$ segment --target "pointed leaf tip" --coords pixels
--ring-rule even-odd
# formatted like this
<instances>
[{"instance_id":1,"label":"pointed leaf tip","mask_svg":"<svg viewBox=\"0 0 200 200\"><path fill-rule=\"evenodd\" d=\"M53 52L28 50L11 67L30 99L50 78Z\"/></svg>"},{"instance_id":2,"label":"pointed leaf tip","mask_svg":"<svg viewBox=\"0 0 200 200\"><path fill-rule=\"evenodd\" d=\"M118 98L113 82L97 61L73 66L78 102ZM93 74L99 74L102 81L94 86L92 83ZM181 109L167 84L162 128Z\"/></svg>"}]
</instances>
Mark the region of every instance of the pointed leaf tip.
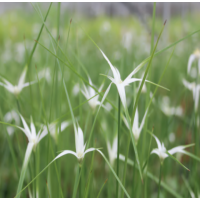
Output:
<instances>
[{"instance_id":1,"label":"pointed leaf tip","mask_svg":"<svg viewBox=\"0 0 200 200\"><path fill-rule=\"evenodd\" d=\"M72 22L72 17L70 20L70 26Z\"/></svg>"},{"instance_id":2,"label":"pointed leaf tip","mask_svg":"<svg viewBox=\"0 0 200 200\"><path fill-rule=\"evenodd\" d=\"M165 23L166 25L167 20L165 20L164 25L165 27Z\"/></svg>"},{"instance_id":3,"label":"pointed leaf tip","mask_svg":"<svg viewBox=\"0 0 200 200\"><path fill-rule=\"evenodd\" d=\"M58 41L60 40L60 36L59 34Z\"/></svg>"},{"instance_id":4,"label":"pointed leaf tip","mask_svg":"<svg viewBox=\"0 0 200 200\"><path fill-rule=\"evenodd\" d=\"M109 178L107 178L104 183L105 185L107 183L108 179Z\"/></svg>"}]
</instances>

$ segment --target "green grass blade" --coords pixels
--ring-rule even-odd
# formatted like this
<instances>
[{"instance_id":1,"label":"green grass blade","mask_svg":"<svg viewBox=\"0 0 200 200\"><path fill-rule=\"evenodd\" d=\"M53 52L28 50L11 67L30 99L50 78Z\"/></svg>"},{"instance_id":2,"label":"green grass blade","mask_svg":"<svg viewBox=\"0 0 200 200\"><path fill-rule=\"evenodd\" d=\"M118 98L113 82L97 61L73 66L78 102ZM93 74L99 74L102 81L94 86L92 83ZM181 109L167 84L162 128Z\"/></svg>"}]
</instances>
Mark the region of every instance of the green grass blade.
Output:
<instances>
[{"instance_id":1,"label":"green grass blade","mask_svg":"<svg viewBox=\"0 0 200 200\"><path fill-rule=\"evenodd\" d=\"M168 155L170 157L178 163L184 168L189 171L191 171L179 161L172 155L166 150L166 152Z\"/></svg>"},{"instance_id":2,"label":"green grass blade","mask_svg":"<svg viewBox=\"0 0 200 200\"><path fill-rule=\"evenodd\" d=\"M161 185L163 188L164 189L174 196L174 197L178 198L182 198L180 194L173 190L175 189L172 188L167 184L162 181L161 184ZM159 179L149 172L147 170L147 175L150 179L154 180L157 184L159 183ZM130 159L128 157L128 162L127 162L129 165L134 166L134 162ZM135 166L138 170L139 169L137 165ZM121 159L123 162L125 161Z\"/></svg>"},{"instance_id":3,"label":"green grass blade","mask_svg":"<svg viewBox=\"0 0 200 200\"><path fill-rule=\"evenodd\" d=\"M37 46L37 43L34 43L34 45L29 58L27 65L29 66L31 62L33 55ZM40 29L39 33L36 40L39 41L40 37L44 27L44 25L43 23ZM49 6L48 10L44 19L44 23L45 22L49 14L52 4L52 1Z\"/></svg>"},{"instance_id":4,"label":"green grass blade","mask_svg":"<svg viewBox=\"0 0 200 200\"><path fill-rule=\"evenodd\" d=\"M164 29L165 25L165 22L164 24L158 38L155 46L151 56L147 67L145 71L145 73L142 80L138 93L136 99L133 110L132 115L131 125L133 123L134 119L137 106L141 92L143 86L145 81L150 67L153 59L154 55L156 49L160 38Z\"/></svg>"},{"instance_id":5,"label":"green grass blade","mask_svg":"<svg viewBox=\"0 0 200 200\"><path fill-rule=\"evenodd\" d=\"M113 174L117 180L119 184L128 198L130 198L130 197L123 185L118 177L112 167L109 162L105 156L101 151L97 149L97 150L102 156L108 165Z\"/></svg>"},{"instance_id":6,"label":"green grass blade","mask_svg":"<svg viewBox=\"0 0 200 200\"><path fill-rule=\"evenodd\" d=\"M108 179L106 179L106 182L105 180L97 196L98 199L104 187L107 182Z\"/></svg>"},{"instance_id":7,"label":"green grass blade","mask_svg":"<svg viewBox=\"0 0 200 200\"><path fill-rule=\"evenodd\" d=\"M17 190L17 194L16 197L19 198L20 196L20 192L22 188L23 184L27 169L29 160L32 152L33 146L33 144L29 143L27 147L27 148L24 159L23 166L21 172L19 181Z\"/></svg>"},{"instance_id":8,"label":"green grass blade","mask_svg":"<svg viewBox=\"0 0 200 200\"><path fill-rule=\"evenodd\" d=\"M184 154L185 154L196 160L200 162L200 158L197 156L189 152L184 150Z\"/></svg>"}]
</instances>

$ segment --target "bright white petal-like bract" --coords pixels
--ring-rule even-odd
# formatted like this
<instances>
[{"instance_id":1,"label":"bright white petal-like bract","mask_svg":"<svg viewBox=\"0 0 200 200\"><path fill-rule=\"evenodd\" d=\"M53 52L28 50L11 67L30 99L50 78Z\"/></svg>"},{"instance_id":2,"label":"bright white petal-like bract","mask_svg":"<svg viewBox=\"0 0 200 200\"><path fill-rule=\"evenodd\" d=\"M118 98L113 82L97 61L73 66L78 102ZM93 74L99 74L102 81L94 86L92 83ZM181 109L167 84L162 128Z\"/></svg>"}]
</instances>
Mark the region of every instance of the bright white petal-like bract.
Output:
<instances>
[{"instance_id":1,"label":"bright white petal-like bract","mask_svg":"<svg viewBox=\"0 0 200 200\"><path fill-rule=\"evenodd\" d=\"M111 63L107 57L101 49L100 50L101 52L104 57L108 63L113 73L114 78L117 79L119 78L119 72L116 71L116 69Z\"/></svg>"},{"instance_id":2,"label":"bright white petal-like bract","mask_svg":"<svg viewBox=\"0 0 200 200\"><path fill-rule=\"evenodd\" d=\"M55 157L54 160L52 162L61 157L67 154L71 154L78 158L76 153L73 151L69 150L65 150L57 156L56 155L56 159Z\"/></svg>"},{"instance_id":3,"label":"bright white petal-like bract","mask_svg":"<svg viewBox=\"0 0 200 200\"><path fill-rule=\"evenodd\" d=\"M19 88L22 88L23 84L24 84L27 71L27 67L26 66L22 73L19 80L18 85Z\"/></svg>"},{"instance_id":4,"label":"bright white petal-like bract","mask_svg":"<svg viewBox=\"0 0 200 200\"><path fill-rule=\"evenodd\" d=\"M117 85L118 92L122 103L124 108L126 108L126 99L125 88L123 84L117 84L116 87Z\"/></svg>"},{"instance_id":5,"label":"bright white petal-like bract","mask_svg":"<svg viewBox=\"0 0 200 200\"><path fill-rule=\"evenodd\" d=\"M190 55L188 62L187 73L189 73L191 69L192 64L194 61L196 57L193 53L192 55Z\"/></svg>"}]
</instances>

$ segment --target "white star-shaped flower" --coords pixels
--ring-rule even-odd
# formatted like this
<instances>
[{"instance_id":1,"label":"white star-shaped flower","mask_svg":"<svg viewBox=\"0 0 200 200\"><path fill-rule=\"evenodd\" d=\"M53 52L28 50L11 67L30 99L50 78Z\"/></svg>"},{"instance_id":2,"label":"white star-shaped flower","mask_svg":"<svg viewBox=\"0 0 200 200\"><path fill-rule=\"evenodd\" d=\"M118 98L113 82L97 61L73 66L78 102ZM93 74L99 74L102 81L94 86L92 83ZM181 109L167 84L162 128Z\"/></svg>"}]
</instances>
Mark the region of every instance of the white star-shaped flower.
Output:
<instances>
[{"instance_id":1,"label":"white star-shaped flower","mask_svg":"<svg viewBox=\"0 0 200 200\"><path fill-rule=\"evenodd\" d=\"M0 77L3 81L5 83L0 82L0 85L5 87L8 91L12 93L17 97L19 95L23 88L29 86L31 84L33 84L37 82L35 81L32 82L28 83L30 82L25 83L25 81L27 70L27 66L26 66L21 75L19 80L18 85L12 85L9 81L2 77Z\"/></svg>"},{"instance_id":2,"label":"white star-shaped flower","mask_svg":"<svg viewBox=\"0 0 200 200\"><path fill-rule=\"evenodd\" d=\"M118 148L117 147L118 139L116 135L113 141L112 146L111 144L108 140L107 142L107 146L109 158L111 166L114 166L114 162L117 157L117 150Z\"/></svg>"},{"instance_id":3,"label":"white star-shaped flower","mask_svg":"<svg viewBox=\"0 0 200 200\"><path fill-rule=\"evenodd\" d=\"M10 123L14 120L15 124L18 125L20 124L20 120L19 116L16 111L12 110L11 111L6 113L4 117L4 121ZM14 127L10 126L7 126L7 131L10 136L13 135L14 131L15 131Z\"/></svg>"},{"instance_id":4,"label":"white star-shaped flower","mask_svg":"<svg viewBox=\"0 0 200 200\"><path fill-rule=\"evenodd\" d=\"M139 127L139 116L138 109L137 107L133 123L132 130L133 135L135 139L136 145L139 139L140 135L140 134L144 125L144 124L148 110L148 108L146 111L143 118L141 123ZM129 127L128 122L126 118L123 116L123 118L124 122L127 127L128 129Z\"/></svg>"},{"instance_id":5,"label":"white star-shaped flower","mask_svg":"<svg viewBox=\"0 0 200 200\"><path fill-rule=\"evenodd\" d=\"M158 148L152 150L151 153L152 155L153 153L158 155L160 159L161 163L163 163L164 159L168 157L168 154L166 153L166 149L163 142L162 145L158 138L154 135L152 136L155 138ZM178 153L183 153L183 154L187 151L183 150L188 147L194 145L192 144L190 145L178 146L173 148L169 150L168 149L169 154L173 155L174 154L180 152Z\"/></svg>"},{"instance_id":6,"label":"white star-shaped flower","mask_svg":"<svg viewBox=\"0 0 200 200\"><path fill-rule=\"evenodd\" d=\"M69 150L65 150L56 157L53 161L54 161L62 156L66 155L67 154L71 154L77 157L79 164L81 165L83 159L86 153L96 150L95 148L90 148L86 150L85 151L86 144L84 144L84 138L82 130L79 126L77 122L77 125L75 124L74 123L75 139L76 152Z\"/></svg>"},{"instance_id":7,"label":"white star-shaped flower","mask_svg":"<svg viewBox=\"0 0 200 200\"><path fill-rule=\"evenodd\" d=\"M193 54L190 55L188 62L187 72L190 73L192 65L192 63L196 60L198 60L198 70L199 72L198 73L200 74L200 50L198 49L196 49Z\"/></svg>"},{"instance_id":8,"label":"white star-shaped flower","mask_svg":"<svg viewBox=\"0 0 200 200\"><path fill-rule=\"evenodd\" d=\"M111 84L114 83L116 86L122 103L124 108L126 109L127 107L126 97L125 90L125 86L127 86L131 83L137 81L142 81L142 79L134 78L132 78L133 75L137 73L139 69L138 67L133 70L127 77L124 81L121 80L121 76L120 73L116 67L114 67L106 56L100 48L100 50L101 52L104 57L108 63L112 71L114 77L111 77L107 75L104 75L111 80L111 82L107 90L104 95L105 96L106 96L110 89ZM155 84L150 81L146 80L145 81L150 83L153 84Z\"/></svg>"},{"instance_id":9,"label":"white star-shaped flower","mask_svg":"<svg viewBox=\"0 0 200 200\"><path fill-rule=\"evenodd\" d=\"M183 78L183 83L185 87L192 91L193 95L193 98L195 106L195 111L197 111L199 102L200 87L200 84L196 84L195 82L190 83L188 82L184 79Z\"/></svg>"}]
</instances>

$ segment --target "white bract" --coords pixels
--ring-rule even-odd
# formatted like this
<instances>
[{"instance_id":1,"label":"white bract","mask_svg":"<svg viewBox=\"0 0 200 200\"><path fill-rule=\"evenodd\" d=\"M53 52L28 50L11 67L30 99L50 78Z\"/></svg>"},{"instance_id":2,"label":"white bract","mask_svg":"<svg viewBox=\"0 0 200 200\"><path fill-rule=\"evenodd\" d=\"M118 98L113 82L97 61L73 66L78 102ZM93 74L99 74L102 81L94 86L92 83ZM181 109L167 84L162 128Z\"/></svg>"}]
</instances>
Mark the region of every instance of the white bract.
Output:
<instances>
[{"instance_id":1,"label":"white bract","mask_svg":"<svg viewBox=\"0 0 200 200\"><path fill-rule=\"evenodd\" d=\"M45 79L50 85L51 79L50 69L51 68L47 67L46 68L42 70L39 72L38 73L38 78L40 79L45 78Z\"/></svg>"},{"instance_id":2,"label":"white bract","mask_svg":"<svg viewBox=\"0 0 200 200\"><path fill-rule=\"evenodd\" d=\"M86 87L84 83L83 84L84 90L81 90L81 91L87 100L88 99L93 98L87 102L89 103L89 104L92 109L95 109L97 105L100 105L100 102L98 101L99 95L96 95L96 94L95 90L91 87L90 86ZM93 86L94 86L90 78L91 77L88 77L89 80L89 84ZM103 83L98 90L100 93L103 87ZM94 96L96 97L93 97Z\"/></svg>"},{"instance_id":3,"label":"white bract","mask_svg":"<svg viewBox=\"0 0 200 200\"><path fill-rule=\"evenodd\" d=\"M197 111L199 102L200 87L200 84L196 84L195 82L190 83L188 82L184 79L183 78L183 83L185 87L192 91L193 95L193 98L195 106L195 111Z\"/></svg>"},{"instance_id":4,"label":"white bract","mask_svg":"<svg viewBox=\"0 0 200 200\"><path fill-rule=\"evenodd\" d=\"M198 72L200 75L200 50L198 49L196 49L193 54L191 54L189 58L188 63L187 73L190 73L192 65L192 63L196 60L198 60Z\"/></svg>"},{"instance_id":5,"label":"white bract","mask_svg":"<svg viewBox=\"0 0 200 200\"><path fill-rule=\"evenodd\" d=\"M63 121L59 127L57 123L52 123L48 125L50 134L57 143L57 137L59 133L60 132L64 131L71 123L71 121L64 121L64 123ZM44 129L48 130L46 126L45 125L43 129Z\"/></svg>"},{"instance_id":6,"label":"white bract","mask_svg":"<svg viewBox=\"0 0 200 200\"><path fill-rule=\"evenodd\" d=\"M26 66L21 75L19 80L18 85L12 85L9 81L2 77L0 78L2 79L4 83L0 82L0 85L5 87L8 91L12 93L17 97L19 95L23 88L29 86L31 84L35 83L36 81L24 83L25 81L27 70L27 66Z\"/></svg>"},{"instance_id":7,"label":"white bract","mask_svg":"<svg viewBox=\"0 0 200 200\"><path fill-rule=\"evenodd\" d=\"M114 166L114 162L117 157L117 151L118 147L117 149L118 139L116 135L113 141L112 146L111 145L109 141L107 141L107 146L109 158L111 166Z\"/></svg>"},{"instance_id":8,"label":"white bract","mask_svg":"<svg viewBox=\"0 0 200 200\"><path fill-rule=\"evenodd\" d=\"M170 106L170 100L168 96L164 96L160 105L160 108L165 115L170 116L175 115L180 117L183 116L183 110L181 106L173 107Z\"/></svg>"},{"instance_id":9,"label":"white bract","mask_svg":"<svg viewBox=\"0 0 200 200\"><path fill-rule=\"evenodd\" d=\"M111 84L114 83L116 86L122 103L124 108L126 109L127 107L126 97L125 90L125 86L127 86L131 83L137 81L142 81L142 79L134 78L132 78L133 75L138 72L138 68L135 68L127 77L124 81L121 80L121 76L117 68L113 66L109 60L106 56L100 48L100 50L101 52L104 57L108 63L112 71L114 77L112 77L105 75L108 78L112 81L109 86L105 94L106 96L108 92L109 92ZM144 81L148 82L153 83L151 82L146 80Z\"/></svg>"},{"instance_id":10,"label":"white bract","mask_svg":"<svg viewBox=\"0 0 200 200\"><path fill-rule=\"evenodd\" d=\"M164 160L164 159L168 157L168 154L166 153L166 149L163 142L162 145L158 138L154 135L152 136L155 138L158 148L152 150L151 153L152 155L153 153L158 155L160 159L161 163L162 164ZM192 144L190 145L178 146L173 148L169 150L168 149L168 153L172 155L176 153L183 153L183 155L186 151L184 149L190 146L192 146Z\"/></svg>"},{"instance_id":11,"label":"white bract","mask_svg":"<svg viewBox=\"0 0 200 200\"><path fill-rule=\"evenodd\" d=\"M20 120L19 116L16 111L12 110L12 111L6 113L4 117L4 121L10 123L13 121L14 121L16 125L19 125L20 124ZM7 131L10 136L13 135L14 131L15 131L14 127L10 126L7 126Z\"/></svg>"},{"instance_id":12,"label":"white bract","mask_svg":"<svg viewBox=\"0 0 200 200\"><path fill-rule=\"evenodd\" d=\"M40 129L38 133L36 133L36 129L31 116L31 119L30 130L26 122L22 116L20 115L24 128L22 128L18 126L17 127L24 132L28 139L29 143L33 144L31 146L33 145L34 149L35 149L37 145L40 141L42 139L48 134L48 130L45 128L44 127Z\"/></svg>"},{"instance_id":13,"label":"white bract","mask_svg":"<svg viewBox=\"0 0 200 200\"><path fill-rule=\"evenodd\" d=\"M133 135L135 139L135 141L137 146L138 139L139 141L140 134L144 125L144 124L148 110L148 108L146 111L143 118L141 123L139 127L139 116L138 109L137 107L133 123L132 130ZM123 118L124 122L127 127L128 129L129 127L128 122L126 118L123 116Z\"/></svg>"},{"instance_id":14,"label":"white bract","mask_svg":"<svg viewBox=\"0 0 200 200\"><path fill-rule=\"evenodd\" d=\"M71 154L77 157L78 161L81 167L82 161L86 153L96 150L95 148L90 148L86 150L85 149L86 144L84 144L84 138L82 130L79 126L77 122L77 126L75 123L74 126L75 136L75 140L76 152L69 150L65 150L56 157L53 161L54 161L60 157L65 155L67 154Z\"/></svg>"}]
</instances>

